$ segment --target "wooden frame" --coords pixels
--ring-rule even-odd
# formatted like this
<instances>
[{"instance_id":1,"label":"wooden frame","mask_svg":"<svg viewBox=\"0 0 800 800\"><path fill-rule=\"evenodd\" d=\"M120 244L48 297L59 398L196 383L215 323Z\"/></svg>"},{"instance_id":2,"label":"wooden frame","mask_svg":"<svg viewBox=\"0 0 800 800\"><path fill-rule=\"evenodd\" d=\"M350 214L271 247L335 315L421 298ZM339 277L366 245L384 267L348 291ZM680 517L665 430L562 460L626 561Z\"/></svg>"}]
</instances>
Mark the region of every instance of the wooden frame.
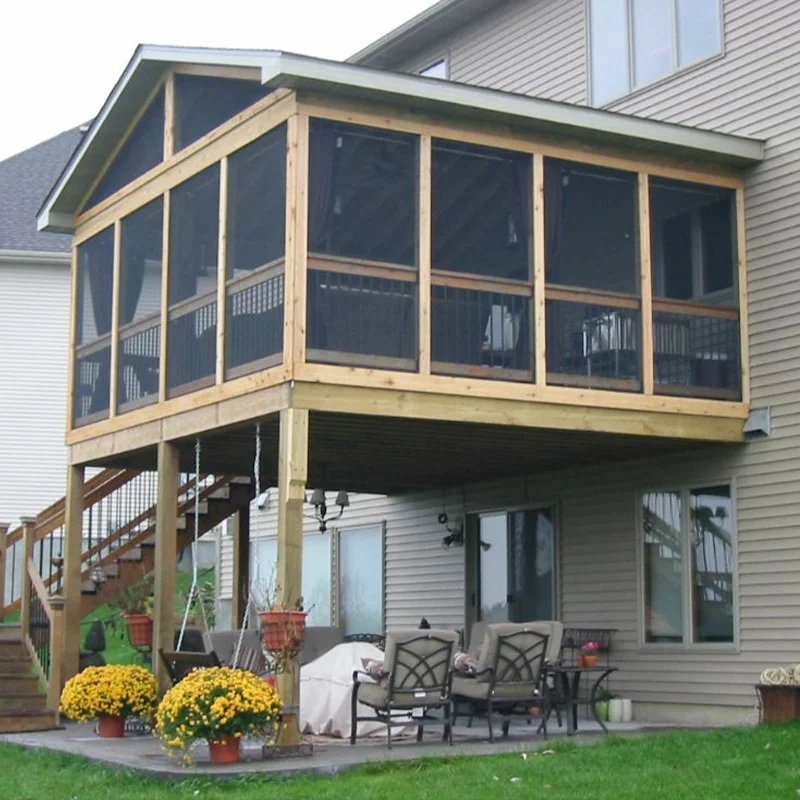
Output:
<instances>
[{"instance_id":1,"label":"wooden frame","mask_svg":"<svg viewBox=\"0 0 800 800\"><path fill-rule=\"evenodd\" d=\"M227 309L227 223L229 180L228 170L229 166L228 156L224 156L220 161L218 227L217 301L216 360L215 382L221 385L225 379L225 340Z\"/></svg>"},{"instance_id":2,"label":"wooden frame","mask_svg":"<svg viewBox=\"0 0 800 800\"><path fill-rule=\"evenodd\" d=\"M119 342L120 296L121 282L122 219L117 219L114 224L114 235L112 277L112 307L110 341L110 376L109 399L109 417L112 418L117 415L118 396Z\"/></svg>"},{"instance_id":3,"label":"wooden frame","mask_svg":"<svg viewBox=\"0 0 800 800\"><path fill-rule=\"evenodd\" d=\"M158 406L130 411L126 419L112 418L69 433L71 445L167 419L188 409L212 408L224 398L240 397L285 380L308 380L364 387L428 392L437 396L460 395L633 412L654 411L668 416L685 414L734 419L746 417L746 290L742 180L736 173L718 174L680 165L673 159L634 159L602 146L590 152L573 143L498 131L480 123L446 120L394 111L390 116L352 101L318 98L280 90L263 99L80 217L76 244L87 239L163 193L164 199L161 342ZM225 165L230 154L284 122L287 126L287 183L283 367L278 366L273 357L229 371L225 367L225 307L232 282L217 279L216 387L191 386L192 396L167 398L167 344L170 315L177 310L168 308L170 190L214 163L220 162L220 225L218 277L225 275L227 221ZM653 310L736 318L737 311L653 299L649 241L649 175L655 175L736 188L739 253L740 327L742 332L743 402L653 395L652 354L648 359L647 334L652 342ZM308 253L309 145L309 115L415 134L420 137L418 212L419 246L417 267ZM532 279L517 281L432 269L430 248L431 214L431 150L433 136L532 154ZM639 175L638 210L640 227L639 296L547 284L544 212L544 158L551 156L631 170ZM352 354L320 353L306 351L307 269L373 276L418 284L418 365L411 359L353 359ZM438 285L531 298L532 371L483 370L477 366L431 363L431 292ZM631 381L608 379L597 389L600 379L572 380L570 386L547 385L546 300L598 304L641 311L644 364L641 395ZM71 378L70 402L74 403L74 374ZM69 367L74 372L74 346Z\"/></svg>"}]
</instances>

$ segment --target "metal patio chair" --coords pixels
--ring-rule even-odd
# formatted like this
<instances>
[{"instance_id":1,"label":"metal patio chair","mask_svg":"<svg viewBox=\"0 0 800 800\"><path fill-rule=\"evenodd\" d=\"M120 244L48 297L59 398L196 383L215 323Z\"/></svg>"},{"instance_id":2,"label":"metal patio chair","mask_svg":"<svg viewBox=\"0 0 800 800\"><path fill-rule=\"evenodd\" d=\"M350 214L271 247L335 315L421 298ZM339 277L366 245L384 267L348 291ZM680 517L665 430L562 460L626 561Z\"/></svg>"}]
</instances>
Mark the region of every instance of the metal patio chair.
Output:
<instances>
[{"instance_id":1,"label":"metal patio chair","mask_svg":"<svg viewBox=\"0 0 800 800\"><path fill-rule=\"evenodd\" d=\"M358 717L358 702L363 703L374 710L379 720L387 725L387 746L392 747L392 727L417 726L417 741L421 741L424 727L430 721L441 723L440 719L428 717L427 712L432 709L442 709L444 716L444 737L452 744L451 662L459 635L454 631L430 629L426 630L412 629L387 634L385 659L379 682L365 681L359 677L367 674L359 671L353 672L353 688L351 702L351 728L350 743L355 745L358 721L374 721L375 715Z\"/></svg>"}]
</instances>

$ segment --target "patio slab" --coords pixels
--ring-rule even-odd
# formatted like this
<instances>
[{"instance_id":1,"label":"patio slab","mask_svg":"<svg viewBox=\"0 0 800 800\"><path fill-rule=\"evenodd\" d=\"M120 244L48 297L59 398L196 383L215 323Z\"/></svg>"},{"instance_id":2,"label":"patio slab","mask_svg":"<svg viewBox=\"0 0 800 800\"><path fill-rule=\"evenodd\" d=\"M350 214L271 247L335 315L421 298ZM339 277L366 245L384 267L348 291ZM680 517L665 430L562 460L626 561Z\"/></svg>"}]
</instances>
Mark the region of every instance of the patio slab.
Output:
<instances>
[{"instance_id":1,"label":"patio slab","mask_svg":"<svg viewBox=\"0 0 800 800\"><path fill-rule=\"evenodd\" d=\"M476 756L546 749L547 742L525 723L512 725L509 738L489 743L486 725L477 721L473 729L457 724L452 747L441 741L441 732L435 729L427 731L422 742L416 742L414 736L399 737L388 750L385 739L376 737L359 741L354 747L342 739L317 736L303 737L313 743L313 755L262 760L261 747L256 742L244 741L243 761L235 765L213 766L209 763L207 747L199 744L192 752L194 764L185 768L172 756L165 753L156 739L151 736L130 736L123 739L101 739L95 735L93 724L69 724L56 731L1 735L0 740L28 748L62 752L85 757L112 768L134 770L163 780L181 780L199 776L226 778L244 775L261 774L283 777L300 774L334 775L349 768L370 763L448 756ZM672 726L634 723L609 724L609 729L612 734L634 735L676 729ZM583 721L579 733L573 740L582 744L602 741L603 735L596 722ZM548 726L550 740L565 738L566 729Z\"/></svg>"}]
</instances>

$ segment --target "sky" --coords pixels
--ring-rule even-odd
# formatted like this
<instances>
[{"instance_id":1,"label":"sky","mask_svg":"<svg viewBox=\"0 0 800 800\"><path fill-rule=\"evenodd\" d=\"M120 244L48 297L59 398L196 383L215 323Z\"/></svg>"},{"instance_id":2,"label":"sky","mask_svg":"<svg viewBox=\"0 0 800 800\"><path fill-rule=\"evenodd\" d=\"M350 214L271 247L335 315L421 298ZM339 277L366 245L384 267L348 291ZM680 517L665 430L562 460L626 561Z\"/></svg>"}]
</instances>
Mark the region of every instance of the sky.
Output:
<instances>
[{"instance_id":1,"label":"sky","mask_svg":"<svg viewBox=\"0 0 800 800\"><path fill-rule=\"evenodd\" d=\"M97 113L139 43L175 45L275 49L335 59L346 58L417 13L434 4L435 0L214 0L129 0L71 0L6 0L0 38L0 161L91 118Z\"/></svg>"}]
</instances>

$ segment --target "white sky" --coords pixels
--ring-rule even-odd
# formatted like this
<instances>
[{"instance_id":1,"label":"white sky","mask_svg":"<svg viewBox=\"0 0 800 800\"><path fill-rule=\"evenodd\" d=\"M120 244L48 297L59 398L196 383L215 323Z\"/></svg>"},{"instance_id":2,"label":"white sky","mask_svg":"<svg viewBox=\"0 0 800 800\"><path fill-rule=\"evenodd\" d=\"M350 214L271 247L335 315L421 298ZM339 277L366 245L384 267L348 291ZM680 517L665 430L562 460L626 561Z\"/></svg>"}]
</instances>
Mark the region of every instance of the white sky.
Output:
<instances>
[{"instance_id":1,"label":"white sky","mask_svg":"<svg viewBox=\"0 0 800 800\"><path fill-rule=\"evenodd\" d=\"M0 161L95 116L139 43L174 45L276 49L342 60L432 4L435 0L214 0L49 0L7 0L3 4L0 37Z\"/></svg>"}]
</instances>

